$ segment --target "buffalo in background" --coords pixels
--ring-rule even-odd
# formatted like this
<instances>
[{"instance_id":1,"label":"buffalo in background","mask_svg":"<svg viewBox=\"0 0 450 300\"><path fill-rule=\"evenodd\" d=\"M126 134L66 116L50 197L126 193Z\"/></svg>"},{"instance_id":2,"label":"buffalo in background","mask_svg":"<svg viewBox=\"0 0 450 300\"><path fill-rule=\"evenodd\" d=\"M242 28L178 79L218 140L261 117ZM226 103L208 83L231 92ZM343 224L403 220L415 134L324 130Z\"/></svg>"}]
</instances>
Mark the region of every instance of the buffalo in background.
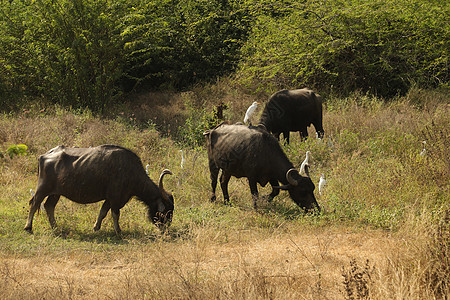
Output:
<instances>
[{"instance_id":1,"label":"buffalo in background","mask_svg":"<svg viewBox=\"0 0 450 300\"><path fill-rule=\"evenodd\" d=\"M259 122L261 124L279 140L281 132L288 144L290 131L300 131L301 138L304 139L308 137L307 127L311 124L313 124L317 133L318 138L322 138L324 134L322 119L322 100L320 95L309 89L286 90L282 90L277 92L270 97L264 109Z\"/></svg>"}]
</instances>

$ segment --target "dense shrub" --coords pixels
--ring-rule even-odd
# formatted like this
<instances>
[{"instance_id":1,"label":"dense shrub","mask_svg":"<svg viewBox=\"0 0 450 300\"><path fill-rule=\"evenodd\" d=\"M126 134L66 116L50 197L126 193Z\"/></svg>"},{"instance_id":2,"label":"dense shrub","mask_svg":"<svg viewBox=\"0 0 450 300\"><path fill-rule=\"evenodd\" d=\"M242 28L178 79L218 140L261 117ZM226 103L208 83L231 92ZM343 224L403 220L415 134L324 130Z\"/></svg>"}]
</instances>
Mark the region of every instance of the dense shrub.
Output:
<instances>
[{"instance_id":1,"label":"dense shrub","mask_svg":"<svg viewBox=\"0 0 450 300\"><path fill-rule=\"evenodd\" d=\"M450 5L446 2L425 1L421 0L409 1L321 1L311 0L300 3L292 0L276 7L270 0L256 6L257 15L255 25L248 41L243 48L243 58L238 79L251 90L273 91L281 88L311 86L319 90L343 95L356 90L368 91L387 97L406 92L414 84L433 87L441 85L448 85L449 75L448 71L449 25L448 21Z\"/></svg>"},{"instance_id":2,"label":"dense shrub","mask_svg":"<svg viewBox=\"0 0 450 300\"><path fill-rule=\"evenodd\" d=\"M153 88L181 88L200 81L214 79L232 70L236 64L248 23L244 11L238 9L235 1L118 1L66 0L54 2L49 0L23 1L2 1L0 12L0 81L1 101L13 104L10 95L39 97L68 106L88 107L96 111L102 110L115 98L123 92Z\"/></svg>"},{"instance_id":3,"label":"dense shrub","mask_svg":"<svg viewBox=\"0 0 450 300\"><path fill-rule=\"evenodd\" d=\"M368 2L360 0L307 1L203 0L137 0L125 1L63 0L59 1L43 0L1 0L0 11L0 103L4 110L14 106L19 99L41 98L51 102L74 107L88 107L94 111L101 111L124 93L153 89L181 89L236 72L236 83L252 91L272 92L276 89L307 86L318 89L323 94L348 94L354 91L370 92L386 97L407 92L412 85L420 87L448 86L449 12L450 6L446 1L438 2L425 0Z\"/></svg>"},{"instance_id":4,"label":"dense shrub","mask_svg":"<svg viewBox=\"0 0 450 300\"><path fill-rule=\"evenodd\" d=\"M0 10L0 62L2 71L0 75L1 86L12 93L33 96L41 96L57 103L79 107L87 106L100 111L118 92L114 84L122 73L121 67L122 53L116 30L119 20L114 12L118 10L107 1L68 0L58 1L39 0L41 1L3 1Z\"/></svg>"}]
</instances>

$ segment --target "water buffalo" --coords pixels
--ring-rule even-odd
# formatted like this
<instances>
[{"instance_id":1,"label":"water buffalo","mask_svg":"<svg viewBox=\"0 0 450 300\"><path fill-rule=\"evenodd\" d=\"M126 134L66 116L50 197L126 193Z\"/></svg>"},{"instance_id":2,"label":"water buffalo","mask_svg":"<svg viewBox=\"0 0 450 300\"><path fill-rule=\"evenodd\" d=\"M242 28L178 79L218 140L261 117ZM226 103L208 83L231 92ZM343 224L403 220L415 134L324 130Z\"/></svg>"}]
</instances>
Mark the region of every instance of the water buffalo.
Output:
<instances>
[{"instance_id":1,"label":"water buffalo","mask_svg":"<svg viewBox=\"0 0 450 300\"><path fill-rule=\"evenodd\" d=\"M75 202L83 204L92 203L105 200L102 206L97 220L94 226L95 231L100 229L102 221L110 209L113 219L115 234L120 234L119 220L120 210L134 195L148 207L148 218L162 230L170 223L174 208L172 195L163 189L163 178L165 174L173 174L168 170L163 170L159 180L159 187L148 177L139 157L131 151L123 147L112 145L103 145L98 147L86 148L71 148L60 146L52 149L39 157L38 174L38 182L36 192L29 202L30 208L25 230L32 232L32 223L34 214L39 208L43 200L47 197L44 206L51 226L56 228L56 222L54 216L55 207L61 195Z\"/></svg>"},{"instance_id":2,"label":"water buffalo","mask_svg":"<svg viewBox=\"0 0 450 300\"><path fill-rule=\"evenodd\" d=\"M277 92L270 97L262 113L259 123L264 125L268 131L273 133L278 140L282 132L287 143L289 143L289 131L300 131L300 135L302 139L308 137L307 127L313 123L319 138L323 137L324 133L322 121L322 100L320 95L309 89L298 89L294 90L282 90Z\"/></svg>"},{"instance_id":3,"label":"water buffalo","mask_svg":"<svg viewBox=\"0 0 450 300\"><path fill-rule=\"evenodd\" d=\"M253 200L253 205L256 210L258 196L257 183L264 187L269 181L273 189L269 197L269 201L279 194L280 189L287 190L295 203L306 210L310 210L315 208L320 209L313 193L315 187L310 178L301 176L282 150L277 140L263 128L238 124L232 125L221 124L215 128L205 132L209 163L212 191L211 202L216 200L215 192L219 170L222 170L220 181L225 203L229 203L228 184L231 176L239 178L245 176L248 180Z\"/></svg>"}]
</instances>

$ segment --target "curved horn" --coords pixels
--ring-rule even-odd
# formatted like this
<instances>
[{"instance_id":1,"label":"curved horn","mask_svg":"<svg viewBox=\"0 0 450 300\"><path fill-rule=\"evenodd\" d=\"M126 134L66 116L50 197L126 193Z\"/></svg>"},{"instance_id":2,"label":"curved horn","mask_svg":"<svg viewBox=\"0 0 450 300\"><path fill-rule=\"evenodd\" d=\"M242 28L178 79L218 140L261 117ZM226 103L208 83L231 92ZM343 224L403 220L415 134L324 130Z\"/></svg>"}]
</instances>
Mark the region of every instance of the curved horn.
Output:
<instances>
[{"instance_id":1,"label":"curved horn","mask_svg":"<svg viewBox=\"0 0 450 300\"><path fill-rule=\"evenodd\" d=\"M163 186L163 179L164 175L168 174L173 175L173 174L170 170L166 169L164 170L163 170L160 176L159 181L159 189L161 193L161 194L168 198Z\"/></svg>"},{"instance_id":2,"label":"curved horn","mask_svg":"<svg viewBox=\"0 0 450 300\"><path fill-rule=\"evenodd\" d=\"M292 177L293 172L294 173L297 173L298 175L298 171L296 169L292 168L288 170L286 174L286 178L289 183L290 184L294 186L297 186L298 185L298 181Z\"/></svg>"}]
</instances>

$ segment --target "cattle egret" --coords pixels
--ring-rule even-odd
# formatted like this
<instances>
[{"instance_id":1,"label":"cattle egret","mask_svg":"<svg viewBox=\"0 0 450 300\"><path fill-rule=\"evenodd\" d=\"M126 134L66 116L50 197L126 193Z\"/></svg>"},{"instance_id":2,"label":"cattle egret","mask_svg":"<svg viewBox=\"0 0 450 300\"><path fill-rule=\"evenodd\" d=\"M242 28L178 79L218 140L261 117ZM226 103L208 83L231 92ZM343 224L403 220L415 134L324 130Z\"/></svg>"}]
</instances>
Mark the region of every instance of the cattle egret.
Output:
<instances>
[{"instance_id":1,"label":"cattle egret","mask_svg":"<svg viewBox=\"0 0 450 300\"><path fill-rule=\"evenodd\" d=\"M184 160L183 150L180 150L181 154L181 163L180 164L182 170L184 168L185 158Z\"/></svg>"},{"instance_id":2,"label":"cattle egret","mask_svg":"<svg viewBox=\"0 0 450 300\"><path fill-rule=\"evenodd\" d=\"M306 157L304 161L302 162L299 173L301 174L305 172L306 171L306 167L307 167L311 166L309 165L310 151L307 151L306 153Z\"/></svg>"},{"instance_id":3,"label":"cattle egret","mask_svg":"<svg viewBox=\"0 0 450 300\"><path fill-rule=\"evenodd\" d=\"M249 122L251 117L254 113L256 110L259 103L255 101L251 106L249 106L246 112L244 119L244 123L245 123ZM251 123L250 124L251 126Z\"/></svg>"},{"instance_id":4,"label":"cattle egret","mask_svg":"<svg viewBox=\"0 0 450 300\"><path fill-rule=\"evenodd\" d=\"M421 156L425 156L426 154L426 150L425 145L426 147L426 141L422 141L423 147L422 151L420 153Z\"/></svg>"},{"instance_id":5,"label":"cattle egret","mask_svg":"<svg viewBox=\"0 0 450 300\"><path fill-rule=\"evenodd\" d=\"M326 181L324 175L325 174L321 174L321 176L319 180L318 188L319 190L319 194L321 195L323 190L326 183Z\"/></svg>"},{"instance_id":6,"label":"cattle egret","mask_svg":"<svg viewBox=\"0 0 450 300\"><path fill-rule=\"evenodd\" d=\"M149 164L147 164L145 168L147 175L149 175Z\"/></svg>"},{"instance_id":7,"label":"cattle egret","mask_svg":"<svg viewBox=\"0 0 450 300\"><path fill-rule=\"evenodd\" d=\"M34 196L34 192L33 189L30 189L31 198L32 197Z\"/></svg>"}]
</instances>

